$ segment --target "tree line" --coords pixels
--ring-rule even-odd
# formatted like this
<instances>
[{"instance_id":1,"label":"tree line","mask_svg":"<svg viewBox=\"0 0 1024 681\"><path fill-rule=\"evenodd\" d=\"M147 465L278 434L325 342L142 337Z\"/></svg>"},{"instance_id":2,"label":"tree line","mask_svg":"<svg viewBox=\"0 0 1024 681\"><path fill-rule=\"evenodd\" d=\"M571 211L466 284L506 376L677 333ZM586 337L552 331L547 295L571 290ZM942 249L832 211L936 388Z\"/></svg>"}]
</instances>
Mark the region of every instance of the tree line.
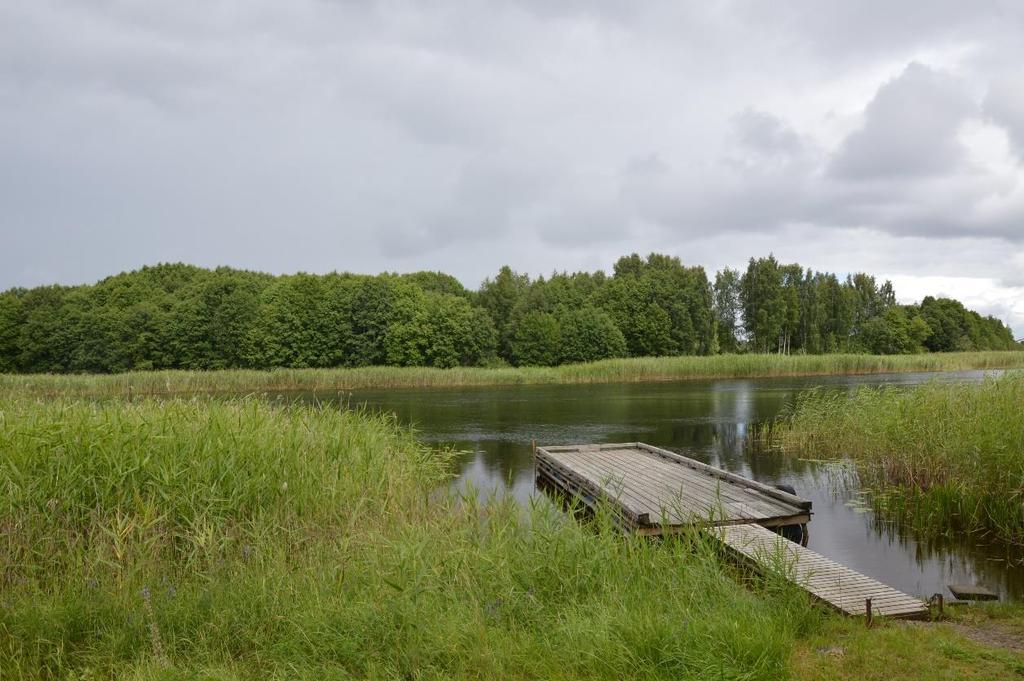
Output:
<instances>
[{"instance_id":1,"label":"tree line","mask_svg":"<svg viewBox=\"0 0 1024 681\"><path fill-rule=\"evenodd\" d=\"M953 299L928 297L916 305L898 305L891 284L861 273L844 278L778 262L774 257L751 259L745 272L724 268L711 282L703 268L686 266L670 255L620 257L610 275L603 272L558 273L534 279L505 267L472 292L452 276L436 272L366 276L346 273L271 275L228 268L206 269L183 264L163 264L109 277L93 285L16 288L0 293L0 372L112 372L153 369L203 369L390 365L401 366L553 365L629 356L709 355L721 352L798 353L861 352L888 354L939 351L1012 349L1017 347L1010 330L998 318L982 316Z\"/></svg>"}]
</instances>

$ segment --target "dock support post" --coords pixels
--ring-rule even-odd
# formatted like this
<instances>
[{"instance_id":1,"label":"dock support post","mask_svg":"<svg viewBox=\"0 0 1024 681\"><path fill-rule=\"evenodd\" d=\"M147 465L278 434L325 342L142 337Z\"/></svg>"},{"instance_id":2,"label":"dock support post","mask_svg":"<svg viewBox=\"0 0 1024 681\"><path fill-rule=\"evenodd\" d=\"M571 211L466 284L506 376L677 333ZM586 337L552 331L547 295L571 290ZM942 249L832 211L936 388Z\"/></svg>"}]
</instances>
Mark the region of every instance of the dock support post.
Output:
<instances>
[{"instance_id":1,"label":"dock support post","mask_svg":"<svg viewBox=\"0 0 1024 681\"><path fill-rule=\"evenodd\" d=\"M870 597L865 599L866 625L869 629L873 623L872 604L872 600Z\"/></svg>"}]
</instances>

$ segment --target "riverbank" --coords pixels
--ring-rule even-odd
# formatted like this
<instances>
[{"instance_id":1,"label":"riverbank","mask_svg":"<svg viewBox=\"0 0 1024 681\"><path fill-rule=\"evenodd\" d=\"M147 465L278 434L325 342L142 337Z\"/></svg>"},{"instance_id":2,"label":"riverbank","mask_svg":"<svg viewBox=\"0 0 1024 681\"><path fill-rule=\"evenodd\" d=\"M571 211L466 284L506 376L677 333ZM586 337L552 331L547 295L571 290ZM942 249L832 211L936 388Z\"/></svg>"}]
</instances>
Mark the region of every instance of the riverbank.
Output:
<instances>
[{"instance_id":1,"label":"riverbank","mask_svg":"<svg viewBox=\"0 0 1024 681\"><path fill-rule=\"evenodd\" d=\"M10 400L0 403L0 477L4 488L0 524L4 529L0 662L5 678L76 678L88 672L98 678L584 678L698 678L710 670L722 678L774 679L784 674L793 641L823 616L788 591L751 592L737 586L709 548L683 539L659 544L619 536L607 522L585 530L549 505L538 505L525 520L513 502L480 503L431 494L445 477L447 457L420 446L388 419L316 407L274 407L258 400L88 402Z\"/></svg>"},{"instance_id":2,"label":"riverbank","mask_svg":"<svg viewBox=\"0 0 1024 681\"><path fill-rule=\"evenodd\" d=\"M457 368L385 367L310 369L187 371L155 371L104 375L0 374L0 394L117 396L230 393L237 394L292 391L331 392L372 388L411 388L541 384L578 384L829 375L842 375L1024 368L1024 351L992 352L940 353L909 355L730 355L635 358L548 367Z\"/></svg>"},{"instance_id":3,"label":"riverbank","mask_svg":"<svg viewBox=\"0 0 1024 681\"><path fill-rule=\"evenodd\" d=\"M837 649L849 668L928 678L929 670L946 669L967 678L997 678L1020 670L1018 657L1001 646L973 640L954 629L885 624L872 631L824 612L787 584L746 581L699 539L685 536L656 543L621 535L602 517L583 528L543 501L524 511L510 500L482 502L435 493L448 474L449 454L424 448L390 418L315 406L273 405L258 399L96 401L1 397L0 402L0 507L2 586L0 665L6 678L246 679L251 678L739 679L827 678ZM1020 614L992 614L1016 627ZM939 658L943 665L920 666L916 661Z\"/></svg>"},{"instance_id":4,"label":"riverbank","mask_svg":"<svg viewBox=\"0 0 1024 681\"><path fill-rule=\"evenodd\" d=\"M862 485L872 490L873 503L882 512L911 524L917 531L932 534L972 532L1012 544L1024 544L1024 373L1014 372L977 383L927 383L911 388L889 386L860 388L851 395L814 390L799 397L791 415L772 428L771 439L792 452L813 451L817 457L847 457L855 463Z\"/></svg>"}]
</instances>

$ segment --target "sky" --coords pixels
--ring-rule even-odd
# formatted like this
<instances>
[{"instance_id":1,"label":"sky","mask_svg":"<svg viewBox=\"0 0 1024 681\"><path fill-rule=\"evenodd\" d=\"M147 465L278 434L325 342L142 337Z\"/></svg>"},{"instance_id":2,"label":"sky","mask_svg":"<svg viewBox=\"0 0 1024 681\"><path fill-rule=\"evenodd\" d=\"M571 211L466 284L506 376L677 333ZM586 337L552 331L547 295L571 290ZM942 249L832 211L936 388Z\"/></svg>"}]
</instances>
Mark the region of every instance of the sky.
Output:
<instances>
[{"instance_id":1,"label":"sky","mask_svg":"<svg viewBox=\"0 0 1024 681\"><path fill-rule=\"evenodd\" d=\"M608 270L623 253L665 252L713 271L768 254L818 270L870 273L893 281L901 303L947 294L1024 332L1024 3L978 0L723 2L532 0L397 2L313 0L0 0L0 287L85 283L147 264L178 262L284 272L443 270L474 288L504 264L535 275L561 270Z\"/></svg>"}]
</instances>

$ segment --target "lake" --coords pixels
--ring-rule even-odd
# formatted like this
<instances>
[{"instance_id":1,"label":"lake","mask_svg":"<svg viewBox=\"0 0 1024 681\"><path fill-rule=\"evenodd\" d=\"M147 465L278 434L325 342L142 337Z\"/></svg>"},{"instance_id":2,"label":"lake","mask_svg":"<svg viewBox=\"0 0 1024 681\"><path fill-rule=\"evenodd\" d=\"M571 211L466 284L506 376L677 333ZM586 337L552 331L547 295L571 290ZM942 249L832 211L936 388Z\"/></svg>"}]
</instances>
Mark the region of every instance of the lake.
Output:
<instances>
[{"instance_id":1,"label":"lake","mask_svg":"<svg viewBox=\"0 0 1024 681\"><path fill-rule=\"evenodd\" d=\"M809 548L905 592L925 596L940 592L951 598L946 584L981 583L1009 599L1024 600L1024 570L1017 551L966 536L927 541L872 514L842 465L762 450L747 437L752 430L774 419L801 391L816 387L847 392L863 385L893 384L910 385L929 380L979 381L984 371L935 374L929 373L584 385L555 385L361 391L339 395L301 395L302 399L328 400L395 414L401 423L414 427L421 440L434 446L449 446L461 450L452 486L458 489L471 485L478 494L512 495L522 502L539 493L535 488L531 441L540 445L640 441L662 447L768 484L788 483L813 503Z\"/></svg>"}]
</instances>

